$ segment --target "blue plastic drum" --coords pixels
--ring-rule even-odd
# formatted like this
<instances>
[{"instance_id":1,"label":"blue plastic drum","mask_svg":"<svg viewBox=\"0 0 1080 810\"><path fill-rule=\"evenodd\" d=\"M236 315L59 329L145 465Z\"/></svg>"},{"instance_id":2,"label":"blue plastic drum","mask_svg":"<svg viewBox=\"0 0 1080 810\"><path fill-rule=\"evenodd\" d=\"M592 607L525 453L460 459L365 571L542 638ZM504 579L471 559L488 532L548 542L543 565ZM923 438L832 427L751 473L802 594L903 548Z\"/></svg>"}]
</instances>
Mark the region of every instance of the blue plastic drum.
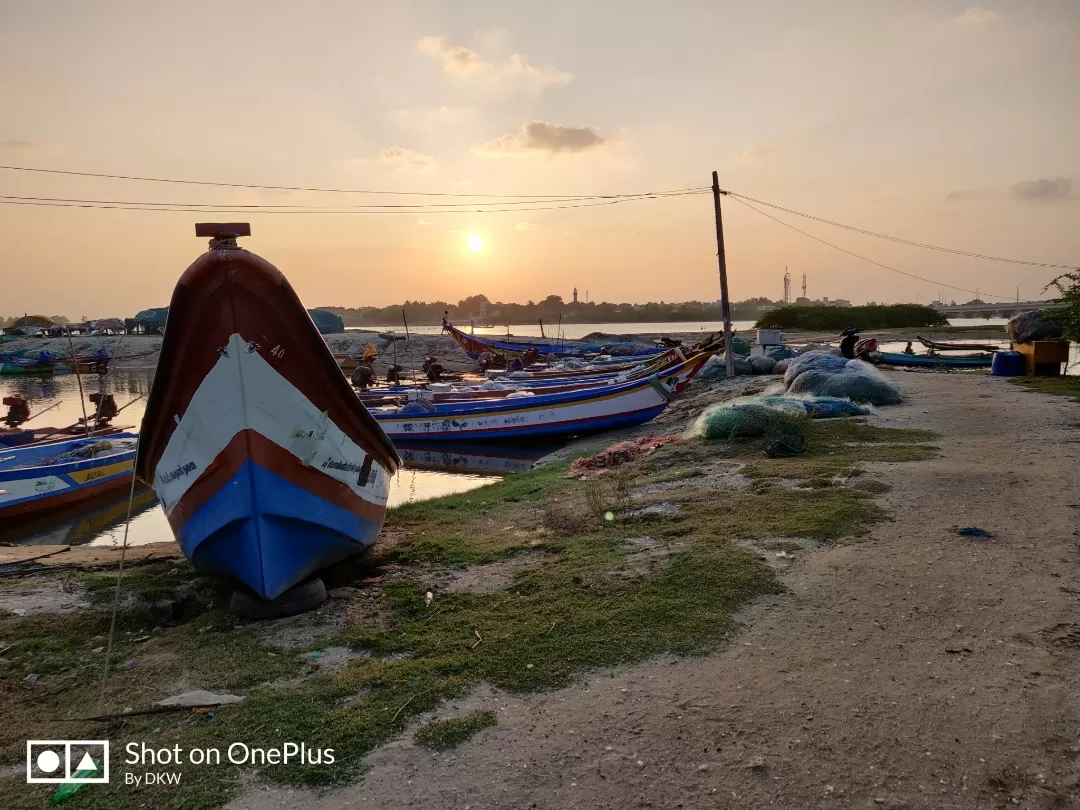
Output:
<instances>
[{"instance_id":1,"label":"blue plastic drum","mask_svg":"<svg viewBox=\"0 0 1080 810\"><path fill-rule=\"evenodd\" d=\"M1000 351L994 353L991 368L991 375L1009 377L1021 376L1025 374L1025 358L1023 354L1015 351Z\"/></svg>"}]
</instances>

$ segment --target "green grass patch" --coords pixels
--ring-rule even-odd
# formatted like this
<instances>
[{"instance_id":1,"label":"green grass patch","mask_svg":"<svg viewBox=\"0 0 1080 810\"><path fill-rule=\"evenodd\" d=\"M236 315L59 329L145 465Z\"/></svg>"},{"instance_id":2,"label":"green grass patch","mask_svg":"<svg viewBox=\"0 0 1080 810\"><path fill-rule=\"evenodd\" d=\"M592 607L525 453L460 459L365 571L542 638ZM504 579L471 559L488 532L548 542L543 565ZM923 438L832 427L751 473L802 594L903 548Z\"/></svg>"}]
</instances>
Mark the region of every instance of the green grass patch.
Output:
<instances>
[{"instance_id":1,"label":"green grass patch","mask_svg":"<svg viewBox=\"0 0 1080 810\"><path fill-rule=\"evenodd\" d=\"M881 494L890 491L891 487L887 484L877 480L870 479L859 481L853 485L855 489L874 495Z\"/></svg>"},{"instance_id":2,"label":"green grass patch","mask_svg":"<svg viewBox=\"0 0 1080 810\"><path fill-rule=\"evenodd\" d=\"M775 572L741 543L787 537L774 547L797 551L799 537L832 541L860 532L884 514L873 501L874 487L849 486L865 460L925 458L932 453L926 432L885 430L851 420L808 424L809 453L794 459L766 459L752 442L681 441L594 483L564 478L567 462L518 475L487 488L392 510L386 527L394 542L382 558L396 564L392 578L354 582L359 591L331 608L353 617L304 647L345 646L361 655L337 671L312 671L302 654L269 647L259 626L228 615L223 589L182 564L160 562L127 573L106 706L144 708L175 691L198 688L246 694L244 702L224 707L213 718L184 712L104 723L67 720L96 714L100 680L114 579L108 574L79 575L92 605L79 613L0 618L0 646L18 640L0 671L0 753L6 762L20 762L27 738L110 739L119 751L129 741L146 741L160 747L227 747L238 740L253 748L272 748L287 739L334 752L334 766L272 765L188 768L180 787L135 789L116 780L106 789L84 788L66 804L75 810L132 810L143 807L207 810L224 805L253 771L262 780L298 786L329 786L359 779L364 755L406 729L411 720L482 683L521 693L566 686L592 669L642 661L663 654L690 655L713 651L738 628L733 613L748 600L783 590ZM506 588L494 591L437 592L431 605L425 600L432 566L475 566L541 548L543 562L520 571ZM598 512L629 503L631 486L660 475L673 484L651 501L678 503L677 513L629 515L621 506L610 522ZM457 744L491 722L482 713L426 726L417 733L435 748ZM46 807L49 793L14 779L0 780L0 808ZM703 485L702 473L730 468L734 459L756 483L736 496ZM809 487L792 489L783 479L803 480ZM650 538L650 554L640 555L642 538Z\"/></svg>"},{"instance_id":3,"label":"green grass patch","mask_svg":"<svg viewBox=\"0 0 1080 810\"><path fill-rule=\"evenodd\" d=\"M1060 377L1019 377L1009 378L1012 383L1029 391L1051 395L1067 397L1075 402L1080 402L1080 376L1062 376Z\"/></svg>"},{"instance_id":4,"label":"green grass patch","mask_svg":"<svg viewBox=\"0 0 1080 810\"><path fill-rule=\"evenodd\" d=\"M418 745L434 750L441 751L453 749L470 739L482 730L497 725L497 717L494 711L476 711L462 717L433 722L423 726L415 732L414 738Z\"/></svg>"}]
</instances>

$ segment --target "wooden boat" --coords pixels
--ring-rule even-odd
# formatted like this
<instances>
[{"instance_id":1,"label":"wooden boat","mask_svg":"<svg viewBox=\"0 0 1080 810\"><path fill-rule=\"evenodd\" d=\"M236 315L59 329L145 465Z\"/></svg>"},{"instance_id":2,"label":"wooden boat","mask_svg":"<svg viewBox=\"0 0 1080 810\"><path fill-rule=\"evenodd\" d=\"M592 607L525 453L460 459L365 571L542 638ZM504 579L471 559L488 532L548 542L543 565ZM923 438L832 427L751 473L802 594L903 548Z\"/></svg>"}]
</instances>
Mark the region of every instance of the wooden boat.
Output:
<instances>
[{"instance_id":1,"label":"wooden boat","mask_svg":"<svg viewBox=\"0 0 1080 810\"><path fill-rule=\"evenodd\" d=\"M935 342L917 335L916 339L926 348L933 351L956 351L979 352L990 352L1003 351L1002 346L973 343L947 343Z\"/></svg>"},{"instance_id":2,"label":"wooden boat","mask_svg":"<svg viewBox=\"0 0 1080 810\"><path fill-rule=\"evenodd\" d=\"M0 456L0 521L28 517L85 500L117 488L130 485L137 440L136 434L122 433L106 437L94 437L6 450Z\"/></svg>"},{"instance_id":3,"label":"wooden boat","mask_svg":"<svg viewBox=\"0 0 1080 810\"><path fill-rule=\"evenodd\" d=\"M902 353L882 352L883 364L904 367L948 368L985 368L990 366L992 362L992 355L969 356L963 357L949 356L910 355Z\"/></svg>"},{"instance_id":4,"label":"wooden boat","mask_svg":"<svg viewBox=\"0 0 1080 810\"><path fill-rule=\"evenodd\" d=\"M470 358L476 360L485 352L506 356L519 356L530 350L534 350L540 354L549 357L585 356L588 352L597 353L607 344L591 344L580 341L553 341L542 338L519 337L509 336L506 340L467 334L453 326L449 321L444 321L444 328ZM628 356L647 357L662 353L664 349L642 346L627 354Z\"/></svg>"},{"instance_id":5,"label":"wooden boat","mask_svg":"<svg viewBox=\"0 0 1080 810\"><path fill-rule=\"evenodd\" d=\"M158 367L170 371L156 380L147 403L136 467L138 477L156 490L181 549L194 565L240 583L263 599L272 600L319 571L373 544L384 520L390 478L400 466L400 458L380 426L357 399L314 323L283 274L267 261L236 246L236 236L251 234L246 225L196 225L197 236L211 236L210 248L185 271L174 289Z\"/></svg>"},{"instance_id":6,"label":"wooden boat","mask_svg":"<svg viewBox=\"0 0 1080 810\"><path fill-rule=\"evenodd\" d=\"M51 444L81 438L110 436L131 430L134 426L117 426L107 425L91 430L88 434L84 427L74 425L61 428L36 426L31 429L11 428L0 428L0 450L5 447L22 447L41 444Z\"/></svg>"},{"instance_id":7,"label":"wooden boat","mask_svg":"<svg viewBox=\"0 0 1080 810\"><path fill-rule=\"evenodd\" d=\"M414 441L503 440L510 437L525 438L544 436L580 434L645 423L661 413L711 356L711 352L702 352L660 374L600 388L490 402L439 404L429 404L427 413L415 402L401 408L373 410L376 417L390 438Z\"/></svg>"},{"instance_id":8,"label":"wooden boat","mask_svg":"<svg viewBox=\"0 0 1080 810\"><path fill-rule=\"evenodd\" d=\"M67 365L59 365L53 360L45 360L38 358L12 358L4 361L0 367L0 374L9 375L32 375L51 374L71 370Z\"/></svg>"}]
</instances>

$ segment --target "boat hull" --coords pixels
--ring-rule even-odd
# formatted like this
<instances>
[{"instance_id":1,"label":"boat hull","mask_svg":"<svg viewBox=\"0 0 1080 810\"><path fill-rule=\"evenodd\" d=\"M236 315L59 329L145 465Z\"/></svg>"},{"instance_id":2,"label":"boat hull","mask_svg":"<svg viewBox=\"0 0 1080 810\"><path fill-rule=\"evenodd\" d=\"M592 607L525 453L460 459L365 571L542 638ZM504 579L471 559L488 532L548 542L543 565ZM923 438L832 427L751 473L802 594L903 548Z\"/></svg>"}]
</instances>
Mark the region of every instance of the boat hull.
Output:
<instances>
[{"instance_id":1,"label":"boat hull","mask_svg":"<svg viewBox=\"0 0 1080 810\"><path fill-rule=\"evenodd\" d=\"M663 373L641 380L617 384L600 390L571 391L567 393L518 398L501 402L435 406L436 412L404 415L394 414L375 414L389 437L410 442L517 439L589 433L642 424L654 418L664 410L674 395L682 390L708 358L709 353L702 353Z\"/></svg>"},{"instance_id":2,"label":"boat hull","mask_svg":"<svg viewBox=\"0 0 1080 810\"><path fill-rule=\"evenodd\" d=\"M508 356L519 356L530 350L534 350L547 357L558 357L581 356L588 351L599 349L598 345L575 341L565 341L551 342L541 338L496 339L467 334L447 323L445 329L471 359L476 360L485 352ZM650 357L663 352L663 349L643 347L627 356L639 357Z\"/></svg>"},{"instance_id":3,"label":"boat hull","mask_svg":"<svg viewBox=\"0 0 1080 810\"><path fill-rule=\"evenodd\" d=\"M168 378L154 383L143 424L143 441L136 467L139 477L155 488L181 549L196 566L239 583L269 601L315 573L361 551L375 541L385 516L390 478L400 465L400 458L378 424L360 404L308 314L282 274L268 262L244 250L233 248L208 252L187 270L174 291L159 367L169 369Z\"/></svg>"},{"instance_id":4,"label":"boat hull","mask_svg":"<svg viewBox=\"0 0 1080 810\"><path fill-rule=\"evenodd\" d=\"M80 439L54 444L0 451L0 521L27 519L98 496L111 490L130 485L137 437L133 434L117 434L103 439ZM93 458L59 462L51 461L62 454L102 442L114 443L116 448L121 451Z\"/></svg>"},{"instance_id":5,"label":"boat hull","mask_svg":"<svg viewBox=\"0 0 1080 810\"><path fill-rule=\"evenodd\" d=\"M987 368L991 366L992 357L981 358L959 357L931 357L920 355L909 355L901 353L893 353L885 352L883 356L883 364L904 367L942 368Z\"/></svg>"}]
</instances>

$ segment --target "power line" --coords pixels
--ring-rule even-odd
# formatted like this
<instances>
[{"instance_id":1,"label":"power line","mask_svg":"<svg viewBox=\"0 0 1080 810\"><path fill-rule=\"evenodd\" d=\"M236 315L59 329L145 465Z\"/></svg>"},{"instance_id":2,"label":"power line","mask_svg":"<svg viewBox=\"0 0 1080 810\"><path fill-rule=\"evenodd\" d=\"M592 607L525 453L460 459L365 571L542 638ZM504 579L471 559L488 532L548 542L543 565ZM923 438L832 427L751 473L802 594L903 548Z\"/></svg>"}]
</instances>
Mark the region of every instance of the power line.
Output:
<instances>
[{"instance_id":1,"label":"power line","mask_svg":"<svg viewBox=\"0 0 1080 810\"><path fill-rule=\"evenodd\" d=\"M1047 268L1071 270L1078 269L1073 266L1069 266L999 257L943 247L887 235L829 220L764 201L729 191L726 195L766 206L781 211L840 228L895 242L937 251L968 257L1000 262Z\"/></svg>"},{"instance_id":2,"label":"power line","mask_svg":"<svg viewBox=\"0 0 1080 810\"><path fill-rule=\"evenodd\" d=\"M640 193L630 194L595 195L513 195L445 192L418 192L360 189L352 189L230 183L211 181L151 177L62 170L20 166L0 165L0 170L50 174L91 178L231 188L349 194L475 198L510 199L543 199L548 200L559 198L594 200L644 196ZM695 188L675 189L672 192L708 191L704 186Z\"/></svg>"},{"instance_id":3,"label":"power line","mask_svg":"<svg viewBox=\"0 0 1080 810\"><path fill-rule=\"evenodd\" d=\"M137 200L108 200L0 195L0 199L15 202L80 203L116 206L144 206L148 208L167 207L186 209L227 209L229 213L241 210L284 209L300 209L296 211L319 211L333 213L341 210L384 209L406 209L413 213L434 212L438 209L449 208L473 208L488 204L476 202L464 203L369 204L361 204L342 206L316 206L301 204L241 204L219 203L156 202ZM646 199L707 193L703 191L671 191L622 196L612 200L606 200L605 204ZM493 203L488 205L511 205L546 204L564 202L579 202L579 198L565 197L547 200L539 199Z\"/></svg>"},{"instance_id":4,"label":"power line","mask_svg":"<svg viewBox=\"0 0 1080 810\"><path fill-rule=\"evenodd\" d=\"M465 213L499 213L582 208L613 205L628 202L664 199L681 196L704 194L708 191L687 192L624 198L569 204L526 206L515 208L484 207L472 209L413 208L363 209L336 209L332 210L316 209L284 210L277 208L245 208L222 206L186 206L161 203L133 203L81 200L61 201L20 199L0 196L0 205L65 208L152 211L198 213L282 214L365 215L377 214L422 215Z\"/></svg>"},{"instance_id":5,"label":"power line","mask_svg":"<svg viewBox=\"0 0 1080 810\"><path fill-rule=\"evenodd\" d=\"M993 295L982 291L970 290L912 274L874 260L848 250L800 229L768 213L757 208L749 203L739 195L728 194L734 199L741 204L762 215L801 234L846 254L899 274L922 281L950 289L964 292L1007 300L1012 300L1012 296Z\"/></svg>"}]
</instances>

